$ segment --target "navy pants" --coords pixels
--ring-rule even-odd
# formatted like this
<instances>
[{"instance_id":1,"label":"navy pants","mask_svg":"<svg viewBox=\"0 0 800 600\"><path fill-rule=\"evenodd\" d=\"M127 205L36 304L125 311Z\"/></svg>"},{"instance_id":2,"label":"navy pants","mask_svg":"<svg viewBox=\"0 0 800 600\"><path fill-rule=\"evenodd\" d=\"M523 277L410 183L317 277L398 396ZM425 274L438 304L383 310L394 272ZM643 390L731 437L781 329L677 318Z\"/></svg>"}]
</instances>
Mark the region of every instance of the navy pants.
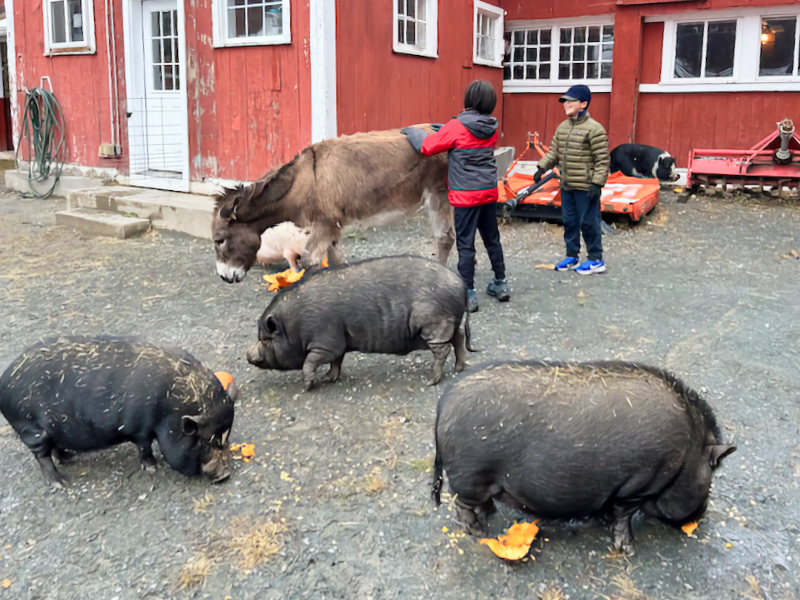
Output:
<instances>
[{"instance_id":1,"label":"navy pants","mask_svg":"<svg viewBox=\"0 0 800 600\"><path fill-rule=\"evenodd\" d=\"M464 208L454 206L454 221L456 233L456 242L458 253L458 272L468 289L473 289L474 285L475 255L475 237L476 231L480 232L481 237L487 250L496 279L505 279L504 259L497 222L496 203L491 202L477 206Z\"/></svg>"},{"instance_id":2,"label":"navy pants","mask_svg":"<svg viewBox=\"0 0 800 600\"><path fill-rule=\"evenodd\" d=\"M600 222L601 216L600 200L590 202L588 198L588 192L584 190L568 190L561 188L561 204L564 228L564 236L566 247L566 256L578 258L580 254L580 238L582 233L587 249L589 260L597 261L602 260L603 251L602 246L602 234Z\"/></svg>"}]
</instances>

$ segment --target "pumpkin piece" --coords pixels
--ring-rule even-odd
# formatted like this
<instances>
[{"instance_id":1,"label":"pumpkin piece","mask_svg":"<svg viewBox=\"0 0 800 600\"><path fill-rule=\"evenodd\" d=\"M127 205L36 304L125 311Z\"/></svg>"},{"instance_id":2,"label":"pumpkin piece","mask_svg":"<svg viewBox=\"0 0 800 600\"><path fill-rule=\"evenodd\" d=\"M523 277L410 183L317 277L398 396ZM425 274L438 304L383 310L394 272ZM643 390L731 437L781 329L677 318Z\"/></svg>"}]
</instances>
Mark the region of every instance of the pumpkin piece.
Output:
<instances>
[{"instance_id":1,"label":"pumpkin piece","mask_svg":"<svg viewBox=\"0 0 800 600\"><path fill-rule=\"evenodd\" d=\"M268 291L273 292L277 291L281 288L286 287L298 281L303 277L305 270L297 272L292 271L292 269L287 269L287 270L279 273L263 275L263 279L270 284Z\"/></svg>"},{"instance_id":2,"label":"pumpkin piece","mask_svg":"<svg viewBox=\"0 0 800 600\"><path fill-rule=\"evenodd\" d=\"M530 547L538 532L538 520L531 523L516 523L509 528L506 535L500 535L497 539L489 538L480 539L480 543L486 545L499 557L508 560L520 560L529 554Z\"/></svg>"},{"instance_id":3,"label":"pumpkin piece","mask_svg":"<svg viewBox=\"0 0 800 600\"><path fill-rule=\"evenodd\" d=\"M681 527L682 531L689 537L696 537L694 533L698 526L698 522L691 522L686 524Z\"/></svg>"},{"instance_id":4,"label":"pumpkin piece","mask_svg":"<svg viewBox=\"0 0 800 600\"><path fill-rule=\"evenodd\" d=\"M233 382L233 376L229 373L223 371L219 371L214 373L214 374L220 382L225 390L228 390L229 385Z\"/></svg>"},{"instance_id":5,"label":"pumpkin piece","mask_svg":"<svg viewBox=\"0 0 800 600\"><path fill-rule=\"evenodd\" d=\"M255 455L255 449L254 444L240 443L242 444L235 444L230 447L231 452L239 452L241 459L245 462L250 462ZM238 456L233 458L239 458Z\"/></svg>"},{"instance_id":6,"label":"pumpkin piece","mask_svg":"<svg viewBox=\"0 0 800 600\"><path fill-rule=\"evenodd\" d=\"M539 264L535 265L535 268L540 269L555 270L555 264Z\"/></svg>"}]
</instances>

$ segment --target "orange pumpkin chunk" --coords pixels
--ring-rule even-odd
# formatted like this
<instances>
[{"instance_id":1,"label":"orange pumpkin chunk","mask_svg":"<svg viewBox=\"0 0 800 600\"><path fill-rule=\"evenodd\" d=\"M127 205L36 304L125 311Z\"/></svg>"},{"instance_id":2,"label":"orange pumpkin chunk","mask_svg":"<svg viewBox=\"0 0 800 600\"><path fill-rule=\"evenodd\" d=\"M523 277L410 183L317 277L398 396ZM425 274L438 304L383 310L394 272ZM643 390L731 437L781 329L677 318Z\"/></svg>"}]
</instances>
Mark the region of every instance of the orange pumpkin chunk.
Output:
<instances>
[{"instance_id":1,"label":"orange pumpkin chunk","mask_svg":"<svg viewBox=\"0 0 800 600\"><path fill-rule=\"evenodd\" d=\"M482 538L479 543L486 545L499 557L508 560L520 560L529 554L530 547L538 532L538 520L531 523L516 523L510 527L505 536L500 534L497 539L491 538Z\"/></svg>"}]
</instances>

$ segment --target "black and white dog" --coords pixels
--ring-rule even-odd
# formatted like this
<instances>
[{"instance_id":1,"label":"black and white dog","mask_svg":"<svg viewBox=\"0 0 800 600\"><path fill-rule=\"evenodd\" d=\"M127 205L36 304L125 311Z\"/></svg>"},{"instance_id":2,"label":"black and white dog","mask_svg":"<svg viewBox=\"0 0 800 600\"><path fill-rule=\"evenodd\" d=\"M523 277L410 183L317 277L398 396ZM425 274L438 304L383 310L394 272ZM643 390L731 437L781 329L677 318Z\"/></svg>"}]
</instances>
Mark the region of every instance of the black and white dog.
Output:
<instances>
[{"instance_id":1,"label":"black and white dog","mask_svg":"<svg viewBox=\"0 0 800 600\"><path fill-rule=\"evenodd\" d=\"M617 146L611 153L610 173L620 171L626 176L632 177L657 178L662 181L676 181L679 177L675 165L675 160L667 151L651 146L631 143Z\"/></svg>"}]
</instances>

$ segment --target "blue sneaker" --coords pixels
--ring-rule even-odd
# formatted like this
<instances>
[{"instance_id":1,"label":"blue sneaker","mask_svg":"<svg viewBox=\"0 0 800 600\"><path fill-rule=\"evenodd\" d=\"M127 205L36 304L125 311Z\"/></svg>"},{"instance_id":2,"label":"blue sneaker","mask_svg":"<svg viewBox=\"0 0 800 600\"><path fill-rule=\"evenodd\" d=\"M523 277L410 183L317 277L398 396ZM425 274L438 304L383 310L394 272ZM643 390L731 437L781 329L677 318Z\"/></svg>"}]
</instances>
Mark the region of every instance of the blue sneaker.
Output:
<instances>
[{"instance_id":1,"label":"blue sneaker","mask_svg":"<svg viewBox=\"0 0 800 600\"><path fill-rule=\"evenodd\" d=\"M577 257L568 256L554 266L555 270L560 271L564 271L574 269L578 267L579 261Z\"/></svg>"},{"instance_id":2,"label":"blue sneaker","mask_svg":"<svg viewBox=\"0 0 800 600\"><path fill-rule=\"evenodd\" d=\"M596 261L588 260L575 269L578 274L585 275L589 275L597 273L602 273L606 271L606 267L603 260Z\"/></svg>"},{"instance_id":3,"label":"blue sneaker","mask_svg":"<svg viewBox=\"0 0 800 600\"><path fill-rule=\"evenodd\" d=\"M467 308L468 312L473 313L477 312L479 309L478 301L476 293L474 289L467 289Z\"/></svg>"}]
</instances>

